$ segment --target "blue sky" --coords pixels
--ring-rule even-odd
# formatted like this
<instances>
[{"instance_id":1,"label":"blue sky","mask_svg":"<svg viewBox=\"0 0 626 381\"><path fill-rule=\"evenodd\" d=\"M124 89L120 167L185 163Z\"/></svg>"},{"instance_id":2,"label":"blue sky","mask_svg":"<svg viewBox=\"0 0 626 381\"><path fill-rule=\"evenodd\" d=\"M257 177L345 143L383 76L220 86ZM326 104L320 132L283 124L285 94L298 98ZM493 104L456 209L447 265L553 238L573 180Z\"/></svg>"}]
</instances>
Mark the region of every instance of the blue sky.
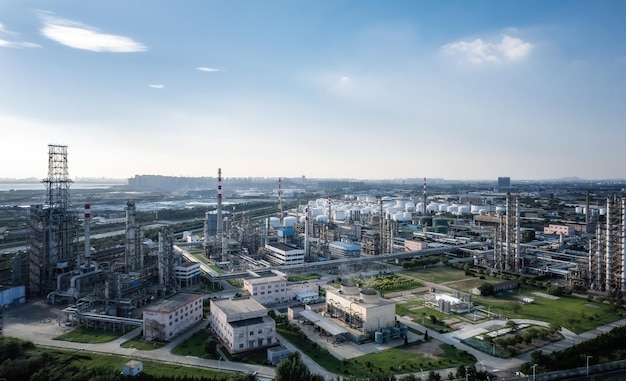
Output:
<instances>
[{"instance_id":1,"label":"blue sky","mask_svg":"<svg viewBox=\"0 0 626 381\"><path fill-rule=\"evenodd\" d=\"M433 177L451 179L492 179L504 175L517 179L539 179L575 176L590 179L626 178L624 161L626 106L626 1L374 1L363 0L305 1L213 1L115 0L86 2L77 0L3 0L0 5L0 177L46 177L48 144L68 144L70 176L126 178L140 173L185 176L215 176L220 166L225 177L291 177L377 179Z\"/></svg>"}]
</instances>

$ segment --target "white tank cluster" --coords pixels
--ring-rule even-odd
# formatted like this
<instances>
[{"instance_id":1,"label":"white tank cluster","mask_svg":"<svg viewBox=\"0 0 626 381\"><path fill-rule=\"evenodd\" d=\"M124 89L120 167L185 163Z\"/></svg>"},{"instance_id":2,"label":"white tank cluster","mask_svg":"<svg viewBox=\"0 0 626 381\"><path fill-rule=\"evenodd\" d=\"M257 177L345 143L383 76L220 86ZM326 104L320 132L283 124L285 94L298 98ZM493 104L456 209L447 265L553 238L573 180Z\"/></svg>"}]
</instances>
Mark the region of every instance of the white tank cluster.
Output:
<instances>
[{"instance_id":1,"label":"white tank cluster","mask_svg":"<svg viewBox=\"0 0 626 381\"><path fill-rule=\"evenodd\" d=\"M283 218L283 226L289 228L294 227L297 222L297 217L293 216L288 216Z\"/></svg>"}]
</instances>

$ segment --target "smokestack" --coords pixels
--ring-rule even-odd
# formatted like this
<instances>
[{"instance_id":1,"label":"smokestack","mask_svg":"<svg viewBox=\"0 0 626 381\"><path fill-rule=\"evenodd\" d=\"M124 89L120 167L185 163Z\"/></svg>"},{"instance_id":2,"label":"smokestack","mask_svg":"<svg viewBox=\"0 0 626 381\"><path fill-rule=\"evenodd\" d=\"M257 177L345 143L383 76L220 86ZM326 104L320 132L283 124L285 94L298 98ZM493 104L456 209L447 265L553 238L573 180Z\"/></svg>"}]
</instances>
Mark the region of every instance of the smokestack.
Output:
<instances>
[{"instance_id":1,"label":"smokestack","mask_svg":"<svg viewBox=\"0 0 626 381\"><path fill-rule=\"evenodd\" d=\"M305 258L309 258L310 251L309 244L310 244L309 237L309 210L308 203L305 209L305 230L304 235L305 233L304 249L305 253Z\"/></svg>"},{"instance_id":2,"label":"smokestack","mask_svg":"<svg viewBox=\"0 0 626 381\"><path fill-rule=\"evenodd\" d=\"M587 191L586 194L585 214L585 222L587 225L590 221L590 214L589 210L590 202L589 191Z\"/></svg>"},{"instance_id":3,"label":"smokestack","mask_svg":"<svg viewBox=\"0 0 626 381\"><path fill-rule=\"evenodd\" d=\"M85 203L84 208L84 238L85 250L84 255L87 261L87 264L89 267L91 254L90 249L90 205Z\"/></svg>"},{"instance_id":4,"label":"smokestack","mask_svg":"<svg viewBox=\"0 0 626 381\"><path fill-rule=\"evenodd\" d=\"M425 215L426 215L426 198L427 194L426 189L426 177L424 177L423 189L422 204L422 214Z\"/></svg>"},{"instance_id":5,"label":"smokestack","mask_svg":"<svg viewBox=\"0 0 626 381\"><path fill-rule=\"evenodd\" d=\"M136 246L137 248L136 239L136 229L135 210L135 206L134 201L128 201L126 208L126 231L125 260L126 272L131 271L131 263L134 263L136 254Z\"/></svg>"},{"instance_id":6,"label":"smokestack","mask_svg":"<svg viewBox=\"0 0 626 381\"><path fill-rule=\"evenodd\" d=\"M281 227L282 225L283 217L283 213L282 194L282 178L278 178L278 213L279 223Z\"/></svg>"},{"instance_id":7,"label":"smokestack","mask_svg":"<svg viewBox=\"0 0 626 381\"><path fill-rule=\"evenodd\" d=\"M222 232L222 227L223 223L222 218L222 185L221 168L218 169L217 190L217 224L216 237L221 240Z\"/></svg>"}]
</instances>

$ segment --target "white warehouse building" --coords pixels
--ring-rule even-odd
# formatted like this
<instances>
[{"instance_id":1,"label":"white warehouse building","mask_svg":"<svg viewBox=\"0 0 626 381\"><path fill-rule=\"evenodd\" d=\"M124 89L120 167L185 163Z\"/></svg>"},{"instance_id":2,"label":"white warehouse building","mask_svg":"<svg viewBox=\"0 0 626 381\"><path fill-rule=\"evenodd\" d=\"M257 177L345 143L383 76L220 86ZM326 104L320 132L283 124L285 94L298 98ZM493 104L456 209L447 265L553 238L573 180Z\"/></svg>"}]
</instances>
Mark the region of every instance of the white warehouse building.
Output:
<instances>
[{"instance_id":1,"label":"white warehouse building","mask_svg":"<svg viewBox=\"0 0 626 381\"><path fill-rule=\"evenodd\" d=\"M162 300L151 306L146 307L143 311L143 335L146 340L157 340L166 341L171 339L202 319L203 313L202 295L186 293L179 293L169 298Z\"/></svg>"},{"instance_id":2,"label":"white warehouse building","mask_svg":"<svg viewBox=\"0 0 626 381\"><path fill-rule=\"evenodd\" d=\"M304 250L296 248L286 244L277 242L274 242L265 244L265 248L267 251L268 260L275 265L287 265L304 264Z\"/></svg>"},{"instance_id":3,"label":"white warehouse building","mask_svg":"<svg viewBox=\"0 0 626 381\"><path fill-rule=\"evenodd\" d=\"M214 333L230 353L236 353L270 346L276 344L275 333L275 321L267 315L268 310L253 299L248 298L236 299L210 300L211 313L210 320L211 327Z\"/></svg>"}]
</instances>

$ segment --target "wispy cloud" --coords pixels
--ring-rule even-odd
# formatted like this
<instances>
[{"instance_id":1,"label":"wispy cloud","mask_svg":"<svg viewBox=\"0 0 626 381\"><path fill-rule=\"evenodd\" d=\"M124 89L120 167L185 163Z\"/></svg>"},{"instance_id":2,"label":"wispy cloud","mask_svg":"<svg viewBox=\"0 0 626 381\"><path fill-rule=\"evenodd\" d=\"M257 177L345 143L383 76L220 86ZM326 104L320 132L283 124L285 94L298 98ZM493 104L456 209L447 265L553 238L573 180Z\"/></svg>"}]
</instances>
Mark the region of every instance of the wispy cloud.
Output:
<instances>
[{"instance_id":1,"label":"wispy cloud","mask_svg":"<svg viewBox=\"0 0 626 381\"><path fill-rule=\"evenodd\" d=\"M33 43L25 41L20 41L16 39L17 34L7 29L4 24L0 23L0 47L13 48L33 48L40 47L40 45Z\"/></svg>"},{"instance_id":2,"label":"wispy cloud","mask_svg":"<svg viewBox=\"0 0 626 381\"><path fill-rule=\"evenodd\" d=\"M222 69L207 67L197 67L196 69L203 72L218 72L223 71Z\"/></svg>"},{"instance_id":3,"label":"wispy cloud","mask_svg":"<svg viewBox=\"0 0 626 381\"><path fill-rule=\"evenodd\" d=\"M445 52L454 55L459 56L468 61L475 64L479 64L487 62L496 63L501 63L511 61L516 61L525 57L531 53L533 46L530 42L526 42L516 37L504 35L499 42L495 43L486 42L479 38L472 41L459 41L446 44L441 48Z\"/></svg>"},{"instance_id":4,"label":"wispy cloud","mask_svg":"<svg viewBox=\"0 0 626 381\"><path fill-rule=\"evenodd\" d=\"M44 36L59 43L73 48L99 52L127 53L147 51L146 46L128 37L117 35L103 33L96 28L74 21L56 17L49 13L39 13L43 23L41 32Z\"/></svg>"},{"instance_id":5,"label":"wispy cloud","mask_svg":"<svg viewBox=\"0 0 626 381\"><path fill-rule=\"evenodd\" d=\"M162 84L149 84L148 86L152 88L159 89L163 89L165 86Z\"/></svg>"}]
</instances>

